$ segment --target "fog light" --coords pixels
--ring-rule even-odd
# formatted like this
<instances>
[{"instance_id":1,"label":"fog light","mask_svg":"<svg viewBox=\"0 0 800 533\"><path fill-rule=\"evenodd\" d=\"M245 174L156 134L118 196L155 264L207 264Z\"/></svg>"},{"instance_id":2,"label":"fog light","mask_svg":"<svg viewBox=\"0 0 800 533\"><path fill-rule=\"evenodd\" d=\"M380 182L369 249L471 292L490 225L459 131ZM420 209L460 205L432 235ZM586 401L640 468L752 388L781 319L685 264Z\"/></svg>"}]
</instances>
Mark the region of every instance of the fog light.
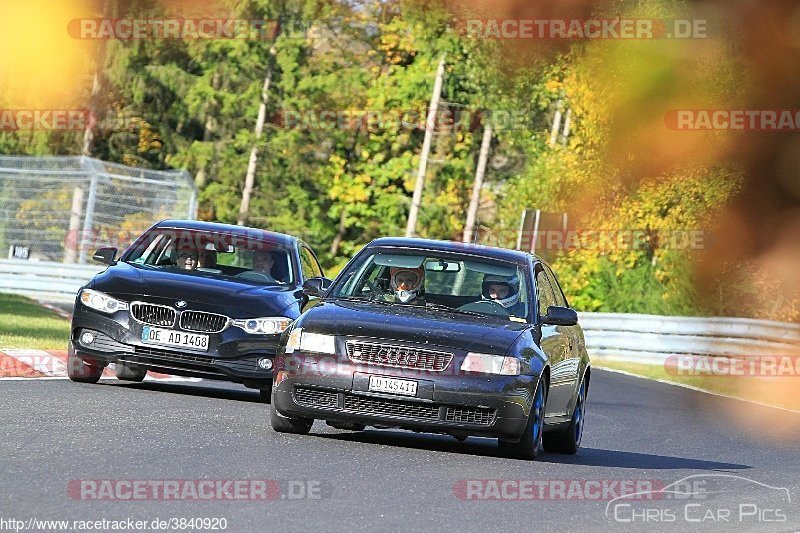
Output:
<instances>
[{"instance_id":1,"label":"fog light","mask_svg":"<svg viewBox=\"0 0 800 533\"><path fill-rule=\"evenodd\" d=\"M90 332L86 331L86 332L82 333L81 338L80 336L81 343L85 345L89 345L93 343L95 339L94 335Z\"/></svg>"},{"instance_id":2,"label":"fog light","mask_svg":"<svg viewBox=\"0 0 800 533\"><path fill-rule=\"evenodd\" d=\"M273 366L273 362L271 359L267 358L263 358L259 359L257 364L261 369L266 370L271 370Z\"/></svg>"}]
</instances>

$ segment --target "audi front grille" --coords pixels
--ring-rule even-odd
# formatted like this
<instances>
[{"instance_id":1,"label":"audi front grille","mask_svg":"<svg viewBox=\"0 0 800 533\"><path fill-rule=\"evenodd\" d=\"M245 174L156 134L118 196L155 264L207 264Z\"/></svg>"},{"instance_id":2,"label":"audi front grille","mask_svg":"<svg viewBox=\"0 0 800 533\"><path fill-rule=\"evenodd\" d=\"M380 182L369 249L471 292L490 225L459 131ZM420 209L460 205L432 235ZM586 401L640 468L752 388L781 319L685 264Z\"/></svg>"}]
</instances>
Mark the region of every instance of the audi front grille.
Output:
<instances>
[{"instance_id":1,"label":"audi front grille","mask_svg":"<svg viewBox=\"0 0 800 533\"><path fill-rule=\"evenodd\" d=\"M406 346L390 345L358 341L346 341L346 348L349 359L355 363L372 364L393 367L432 371L442 371L448 367L454 357L452 353Z\"/></svg>"}]
</instances>

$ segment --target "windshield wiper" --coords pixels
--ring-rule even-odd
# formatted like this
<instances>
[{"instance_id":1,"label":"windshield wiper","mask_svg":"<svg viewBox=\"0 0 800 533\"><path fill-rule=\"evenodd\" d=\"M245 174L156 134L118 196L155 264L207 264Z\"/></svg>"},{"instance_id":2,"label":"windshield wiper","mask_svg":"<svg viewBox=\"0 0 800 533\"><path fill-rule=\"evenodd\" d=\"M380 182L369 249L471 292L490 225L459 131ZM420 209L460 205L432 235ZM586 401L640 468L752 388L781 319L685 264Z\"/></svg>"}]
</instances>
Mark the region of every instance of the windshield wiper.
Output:
<instances>
[{"instance_id":1,"label":"windshield wiper","mask_svg":"<svg viewBox=\"0 0 800 533\"><path fill-rule=\"evenodd\" d=\"M431 303L426 303L425 306L428 309L439 310L457 313L462 314L484 317L488 315L471 311L462 310L444 305Z\"/></svg>"},{"instance_id":2,"label":"windshield wiper","mask_svg":"<svg viewBox=\"0 0 800 533\"><path fill-rule=\"evenodd\" d=\"M372 299L373 297L368 298L364 297L350 296L334 296L329 299L350 301L364 303L378 303L382 304L387 305L391 304L391 302L380 300L376 300Z\"/></svg>"}]
</instances>

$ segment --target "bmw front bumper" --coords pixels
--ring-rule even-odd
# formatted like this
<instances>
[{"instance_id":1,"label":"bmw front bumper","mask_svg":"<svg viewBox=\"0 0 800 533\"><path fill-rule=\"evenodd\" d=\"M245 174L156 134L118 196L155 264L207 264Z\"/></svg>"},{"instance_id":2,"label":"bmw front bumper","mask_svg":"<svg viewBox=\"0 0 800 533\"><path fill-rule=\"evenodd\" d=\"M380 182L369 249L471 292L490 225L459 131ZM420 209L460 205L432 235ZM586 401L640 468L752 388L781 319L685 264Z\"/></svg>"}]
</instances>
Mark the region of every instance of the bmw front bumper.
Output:
<instances>
[{"instance_id":1,"label":"bmw front bumper","mask_svg":"<svg viewBox=\"0 0 800 533\"><path fill-rule=\"evenodd\" d=\"M265 370L258 363L263 358L274 360L278 345L278 335L267 337L258 337L246 333L239 328L229 327L219 333L208 333L209 339L208 350L196 350L145 343L141 338L144 325L132 319L128 311L119 311L111 315L106 315L87 308L78 302L74 310L71 329L70 348L78 357L95 361L103 365L110 363L123 362L138 365L153 371L184 376L231 381L255 388L263 388L271 382L273 374L271 369ZM92 332L94 339L89 345L81 340L83 332Z\"/></svg>"}]
</instances>

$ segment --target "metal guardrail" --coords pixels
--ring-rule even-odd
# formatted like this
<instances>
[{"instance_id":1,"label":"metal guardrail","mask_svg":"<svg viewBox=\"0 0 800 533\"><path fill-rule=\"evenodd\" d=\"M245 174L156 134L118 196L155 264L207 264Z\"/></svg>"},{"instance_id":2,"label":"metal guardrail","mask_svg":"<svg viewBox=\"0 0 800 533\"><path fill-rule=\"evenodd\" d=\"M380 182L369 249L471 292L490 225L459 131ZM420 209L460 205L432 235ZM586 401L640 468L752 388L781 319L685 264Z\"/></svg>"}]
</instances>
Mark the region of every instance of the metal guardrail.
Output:
<instances>
[{"instance_id":1,"label":"metal guardrail","mask_svg":"<svg viewBox=\"0 0 800 533\"><path fill-rule=\"evenodd\" d=\"M49 262L42 262L19 260L0 260L0 292L9 292L55 302L70 302L74 300L78 290L92 277L106 268L101 265L80 265Z\"/></svg>"},{"instance_id":2,"label":"metal guardrail","mask_svg":"<svg viewBox=\"0 0 800 533\"><path fill-rule=\"evenodd\" d=\"M587 349L592 356L607 359L662 365L669 355L684 354L711 356L743 357L765 355L800 355L800 325L772 321L735 318L703 318L611 313L579 313L579 321L584 330ZM0 260L0 292L12 292L54 302L72 302L79 288L105 267L101 265L77 265L19 260Z\"/></svg>"},{"instance_id":3,"label":"metal guardrail","mask_svg":"<svg viewBox=\"0 0 800 533\"><path fill-rule=\"evenodd\" d=\"M587 349L592 356L607 359L652 364L661 364L671 355L693 355L721 357L742 357L772 355L800 355L800 325L773 321L736 318L703 318L611 313L579 313L579 321L584 330Z\"/></svg>"}]
</instances>

